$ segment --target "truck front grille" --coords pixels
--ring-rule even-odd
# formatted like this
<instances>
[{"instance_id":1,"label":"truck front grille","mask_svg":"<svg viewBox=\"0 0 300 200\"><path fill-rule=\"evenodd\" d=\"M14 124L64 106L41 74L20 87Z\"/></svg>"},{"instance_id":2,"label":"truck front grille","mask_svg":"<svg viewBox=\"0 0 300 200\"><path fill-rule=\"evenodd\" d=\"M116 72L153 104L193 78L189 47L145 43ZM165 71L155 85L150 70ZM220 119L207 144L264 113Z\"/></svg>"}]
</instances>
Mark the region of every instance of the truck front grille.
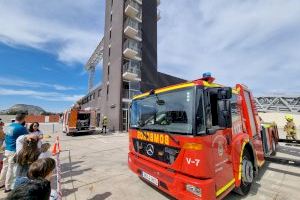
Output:
<instances>
[{"instance_id":1,"label":"truck front grille","mask_svg":"<svg viewBox=\"0 0 300 200\"><path fill-rule=\"evenodd\" d=\"M180 151L180 149L178 148L162 145L154 143L152 143L136 139L133 139L133 142L135 151L143 155L151 158L171 165L176 159Z\"/></svg>"}]
</instances>

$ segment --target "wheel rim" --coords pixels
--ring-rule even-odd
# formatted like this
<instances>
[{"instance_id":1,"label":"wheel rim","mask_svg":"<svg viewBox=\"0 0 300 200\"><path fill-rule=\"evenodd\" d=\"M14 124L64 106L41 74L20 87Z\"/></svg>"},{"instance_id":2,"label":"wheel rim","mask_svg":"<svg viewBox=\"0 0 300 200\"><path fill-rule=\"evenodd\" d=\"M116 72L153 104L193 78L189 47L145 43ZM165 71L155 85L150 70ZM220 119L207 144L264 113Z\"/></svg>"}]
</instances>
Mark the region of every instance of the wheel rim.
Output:
<instances>
[{"instance_id":1,"label":"wheel rim","mask_svg":"<svg viewBox=\"0 0 300 200\"><path fill-rule=\"evenodd\" d=\"M252 183L254 176L253 165L251 161L250 161L245 157L242 162L242 180L244 185L247 185Z\"/></svg>"}]
</instances>

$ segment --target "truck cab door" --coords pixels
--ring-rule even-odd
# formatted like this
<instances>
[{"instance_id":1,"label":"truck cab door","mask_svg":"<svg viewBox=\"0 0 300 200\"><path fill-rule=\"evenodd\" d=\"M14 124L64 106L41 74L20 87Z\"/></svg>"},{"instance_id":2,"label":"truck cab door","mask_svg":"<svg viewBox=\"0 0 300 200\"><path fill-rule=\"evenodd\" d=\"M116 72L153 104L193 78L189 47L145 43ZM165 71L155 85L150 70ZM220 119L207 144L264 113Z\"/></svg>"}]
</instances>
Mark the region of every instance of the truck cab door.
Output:
<instances>
[{"instance_id":1,"label":"truck cab door","mask_svg":"<svg viewBox=\"0 0 300 200\"><path fill-rule=\"evenodd\" d=\"M242 104L243 110L243 116L246 127L247 132L249 135L250 139L252 139L252 142L255 149L256 156L258 160L258 165L264 161L264 154L263 149L262 138L260 133L261 129L260 126L260 122L258 114L251 92L246 88L242 86L238 86L241 88L241 93L242 97L244 100Z\"/></svg>"},{"instance_id":2,"label":"truck cab door","mask_svg":"<svg viewBox=\"0 0 300 200\"><path fill-rule=\"evenodd\" d=\"M233 170L232 158L231 154L232 148L232 137L231 112L230 101L231 95L227 97L223 98L218 97L219 89L217 88L211 88L207 90L206 97L206 101L207 103L206 108L208 133L212 135L211 144L214 157L214 168L213 168L215 176L216 184L216 196L221 195L224 191L224 187L233 181L234 177Z\"/></svg>"}]
</instances>

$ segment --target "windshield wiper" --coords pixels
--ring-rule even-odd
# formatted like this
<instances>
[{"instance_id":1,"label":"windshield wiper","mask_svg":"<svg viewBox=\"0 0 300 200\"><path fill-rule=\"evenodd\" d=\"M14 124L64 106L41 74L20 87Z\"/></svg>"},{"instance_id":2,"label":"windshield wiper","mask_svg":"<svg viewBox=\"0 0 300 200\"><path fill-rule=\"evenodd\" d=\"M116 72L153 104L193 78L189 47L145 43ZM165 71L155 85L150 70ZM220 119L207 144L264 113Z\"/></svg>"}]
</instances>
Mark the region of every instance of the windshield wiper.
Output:
<instances>
[{"instance_id":1,"label":"windshield wiper","mask_svg":"<svg viewBox=\"0 0 300 200\"><path fill-rule=\"evenodd\" d=\"M159 98L157 94L156 94L154 89L153 89L148 93L151 95L155 95L156 99L157 99L156 104L161 106L164 105L165 105L165 101L160 99Z\"/></svg>"},{"instance_id":2,"label":"windshield wiper","mask_svg":"<svg viewBox=\"0 0 300 200\"><path fill-rule=\"evenodd\" d=\"M139 132L140 130L142 134L148 139L148 135L142 130L142 126L143 128L145 126L145 122L141 120L139 120L138 123L139 127L138 125Z\"/></svg>"}]
</instances>

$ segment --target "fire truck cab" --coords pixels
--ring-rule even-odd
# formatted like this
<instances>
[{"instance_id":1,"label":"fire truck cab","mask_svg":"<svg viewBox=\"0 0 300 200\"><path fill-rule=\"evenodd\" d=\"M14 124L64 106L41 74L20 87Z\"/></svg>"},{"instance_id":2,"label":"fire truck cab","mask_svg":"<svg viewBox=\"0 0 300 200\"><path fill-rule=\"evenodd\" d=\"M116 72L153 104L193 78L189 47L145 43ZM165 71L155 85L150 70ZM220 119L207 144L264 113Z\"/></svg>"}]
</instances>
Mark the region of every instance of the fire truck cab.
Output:
<instances>
[{"instance_id":1,"label":"fire truck cab","mask_svg":"<svg viewBox=\"0 0 300 200\"><path fill-rule=\"evenodd\" d=\"M251 91L245 85L237 84L235 88L227 87L214 83L214 78L205 73L203 78L194 81L158 89L136 96L131 103L130 114L129 144L128 163L130 169L144 180L155 186L161 190L178 199L223 199L230 191L234 190L243 195L248 193L259 168L263 166L265 153L271 154L275 150L277 141L273 131L268 131L269 127L276 130L276 126L270 125L263 134L258 114Z\"/></svg>"}]
</instances>

